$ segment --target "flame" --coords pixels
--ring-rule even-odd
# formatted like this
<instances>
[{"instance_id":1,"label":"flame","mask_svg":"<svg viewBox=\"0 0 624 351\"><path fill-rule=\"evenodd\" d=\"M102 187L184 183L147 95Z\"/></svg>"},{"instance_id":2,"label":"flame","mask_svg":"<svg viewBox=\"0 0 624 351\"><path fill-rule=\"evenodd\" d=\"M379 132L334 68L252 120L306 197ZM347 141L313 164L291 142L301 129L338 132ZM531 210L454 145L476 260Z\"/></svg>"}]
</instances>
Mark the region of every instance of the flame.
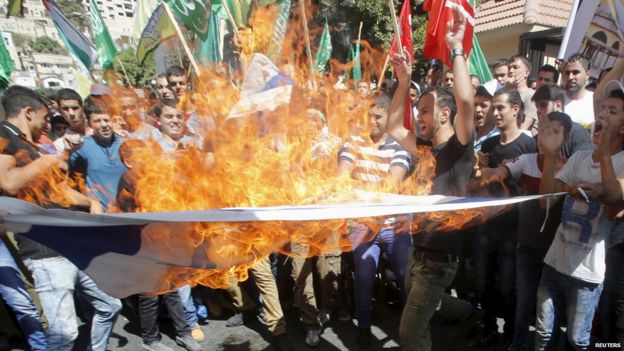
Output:
<instances>
[{"instance_id":1,"label":"flame","mask_svg":"<svg viewBox=\"0 0 624 351\"><path fill-rule=\"evenodd\" d=\"M198 115L212 117L217 128L203 136L212 144L212 154L192 149L166 156L153 142L133 144L131 153L125 156L136 176L136 193L121 193L122 198L133 198L139 212L199 210L216 208L345 203L352 200L359 189L384 193L398 193L410 195L426 195L430 193L435 166L434 156L427 147L418 147L414 173L398 186L389 183L365 184L338 173L336 157L342 142L355 132L368 135L368 100L357 96L352 89L342 90L334 87L337 75L353 67L331 60L332 74L322 79L310 75L303 35L301 17L293 6L279 61L292 69L296 84L289 105L279 107L275 110L235 119L226 119L227 114L238 100L240 93L225 74L202 69L194 94L182 100L180 105L194 110ZM179 263L162 278L159 289L164 291L188 283L220 288L227 287L233 277L239 280L247 279L247 270L258 260L276 251L292 256L288 243L300 243L310 247L308 255L313 256L336 250L347 251L353 248L348 236L349 229L356 224L364 224L370 228L368 241L381 229L383 218L374 217L354 220L245 222L227 223L160 223L147 226L141 233L149 249L159 253L162 259ZM272 44L273 24L277 15L277 6L255 9L249 21L251 27L240 30L241 53L248 58L255 52L267 52ZM492 216L489 209L457 211L451 218L447 213L432 213L416 216L403 222L404 228L414 231L458 229ZM35 202L48 199L53 202L64 199L62 189L67 185L84 189L84 184L71 183L60 170L53 169L27 190L21 198ZM386 54L362 40L361 61L365 79L378 74ZM319 134L319 119L309 114L309 109L323 110L328 121L328 133L324 137ZM311 43L317 43L323 27L309 22ZM322 156L311 151L320 143L324 146ZM306 7L309 20L314 10L308 0Z\"/></svg>"}]
</instances>

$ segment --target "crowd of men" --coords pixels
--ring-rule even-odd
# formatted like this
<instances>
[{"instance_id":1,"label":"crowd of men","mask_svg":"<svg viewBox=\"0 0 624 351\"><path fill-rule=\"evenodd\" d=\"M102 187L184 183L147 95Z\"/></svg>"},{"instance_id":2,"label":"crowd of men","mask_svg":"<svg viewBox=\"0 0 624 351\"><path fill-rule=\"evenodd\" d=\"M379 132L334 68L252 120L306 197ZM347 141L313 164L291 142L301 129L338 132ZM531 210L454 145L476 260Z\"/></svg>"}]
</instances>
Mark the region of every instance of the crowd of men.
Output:
<instances>
[{"instance_id":1,"label":"crowd of men","mask_svg":"<svg viewBox=\"0 0 624 351\"><path fill-rule=\"evenodd\" d=\"M357 103L367 102L370 128L343 141L332 140L324 126L333 122L320 105L312 114L320 119L319 133L332 143L313 150L316 157L337 157L336 171L365 183L397 184L406 181L419 159L418 148L429 148L436 161L431 195L499 197L567 192L564 196L525 202L475 228L410 235L397 217L383 218L379 232L355 221L348 234L353 246L349 261L341 251L305 258L310 248L300 243L291 243L292 304L300 314L301 327L305 328L305 344L318 347L325 325L333 318L346 322L355 317L358 348L378 349L372 334L374 287L382 261L394 274L381 276L398 292L397 302L403 307L399 330L402 350L431 350L431 319L435 313L466 326L467 344L476 349L501 344L506 350L555 349L564 326L567 344L577 351L591 349L595 340L624 344L624 278L623 274L624 234L622 216L624 165L624 61L620 61L590 87L591 66L585 57L575 54L557 68L549 65L539 68L534 89L528 82L533 67L522 54L492 64L493 81L483 83L469 74L462 45L465 21L459 16L446 35L452 66L443 75L438 65L432 65L422 86L413 82L409 56L395 55L392 60L398 82L387 81L374 90L366 80L357 84ZM18 85L7 88L2 99L6 120L0 123L0 187L4 195L15 196L53 165L85 179L87 192L66 189L74 204L99 214L112 208L132 212L138 207L133 198L139 173L128 156L133 149L151 140L161 147L165 158L192 147L210 154L216 146L206 141L205 135L218 127L213 120L180 105L192 92L185 70L173 66L155 79L155 102L149 105L130 90L94 85L86 100L71 89L60 89L51 100ZM78 336L78 314L90 324L89 349L104 350L123 301L105 294L90 277L57 252L20 234L0 240L0 295L20 327L31 350L71 350ZM143 294L125 302L137 313L144 350L172 350L160 341L158 309L162 303L175 328L176 343L187 350L209 349L198 319L204 314L189 285L159 296ZM227 320L227 327L241 326L256 312L255 303L262 304L262 321L273 335L272 344L278 350L292 350L279 294L281 284L272 270L274 255L262 259L249 269L260 299L251 298L247 289L233 278L229 288L220 292L229 298L232 313ZM404 128L404 101L411 97L415 128ZM343 273L347 261L354 285L343 284L348 278ZM499 335L496 318L504 319L504 333ZM535 326L534 344L529 344L529 326ZM27 289L29 279L34 283L34 292ZM313 278L321 278L316 291Z\"/></svg>"}]
</instances>

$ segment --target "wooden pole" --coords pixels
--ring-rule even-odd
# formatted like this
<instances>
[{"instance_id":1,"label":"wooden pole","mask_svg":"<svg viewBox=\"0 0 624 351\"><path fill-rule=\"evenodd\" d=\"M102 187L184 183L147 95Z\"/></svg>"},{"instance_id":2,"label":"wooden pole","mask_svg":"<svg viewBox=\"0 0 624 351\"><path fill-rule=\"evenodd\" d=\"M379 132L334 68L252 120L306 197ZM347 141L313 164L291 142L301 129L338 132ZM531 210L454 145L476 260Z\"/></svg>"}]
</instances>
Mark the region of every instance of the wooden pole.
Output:
<instances>
[{"instance_id":1,"label":"wooden pole","mask_svg":"<svg viewBox=\"0 0 624 351\"><path fill-rule=\"evenodd\" d=\"M312 76L312 82L311 80L313 90L316 89L314 68L312 58L310 41L306 15L305 10L304 0L299 0L300 10L303 24L304 34L306 46L306 53L307 53L310 72Z\"/></svg>"},{"instance_id":2,"label":"wooden pole","mask_svg":"<svg viewBox=\"0 0 624 351\"><path fill-rule=\"evenodd\" d=\"M237 42L241 45L240 40L240 38L237 26L235 21L228 7L226 2L224 2L222 7L223 7L225 11L229 21L230 21L233 28L233 33L235 37Z\"/></svg>"},{"instance_id":3,"label":"wooden pole","mask_svg":"<svg viewBox=\"0 0 624 351\"><path fill-rule=\"evenodd\" d=\"M386 55L386 58L380 74L378 83L378 87L380 87L384 78L385 72L389 63L390 57L390 55Z\"/></svg>"},{"instance_id":4,"label":"wooden pole","mask_svg":"<svg viewBox=\"0 0 624 351\"><path fill-rule=\"evenodd\" d=\"M361 44L361 35L363 24L362 20L359 25L358 38L357 44Z\"/></svg>"},{"instance_id":5,"label":"wooden pole","mask_svg":"<svg viewBox=\"0 0 624 351\"><path fill-rule=\"evenodd\" d=\"M198 77L200 76L200 72L199 67L192 54L189 47L184 38L181 30L169 6L165 0L162 3L178 35L192 67L195 71Z\"/></svg>"},{"instance_id":6,"label":"wooden pole","mask_svg":"<svg viewBox=\"0 0 624 351\"><path fill-rule=\"evenodd\" d=\"M128 75L124 65L118 55L117 57L117 61L119 64L121 68L125 78L128 83L132 89L134 89Z\"/></svg>"},{"instance_id":7,"label":"wooden pole","mask_svg":"<svg viewBox=\"0 0 624 351\"><path fill-rule=\"evenodd\" d=\"M391 15L391 19L393 23L393 27L395 32L396 47L397 45L398 52L401 57L403 56L402 43L401 44L400 30L397 19L394 7L394 3L393 0L388 0L388 3Z\"/></svg>"}]
</instances>

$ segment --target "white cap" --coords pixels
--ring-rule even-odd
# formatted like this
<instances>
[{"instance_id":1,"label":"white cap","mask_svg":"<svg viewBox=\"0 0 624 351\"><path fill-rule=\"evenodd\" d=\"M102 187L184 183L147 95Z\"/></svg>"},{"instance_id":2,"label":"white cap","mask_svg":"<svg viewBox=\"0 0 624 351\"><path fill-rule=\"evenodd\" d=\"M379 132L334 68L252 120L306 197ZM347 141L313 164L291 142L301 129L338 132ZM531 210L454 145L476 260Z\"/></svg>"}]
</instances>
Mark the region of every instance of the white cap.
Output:
<instances>
[{"instance_id":1,"label":"white cap","mask_svg":"<svg viewBox=\"0 0 624 351\"><path fill-rule=\"evenodd\" d=\"M614 91L619 90L623 92L624 92L624 77L622 77L619 81L617 80L612 80L608 82L605 86L604 91L605 97L607 97Z\"/></svg>"}]
</instances>

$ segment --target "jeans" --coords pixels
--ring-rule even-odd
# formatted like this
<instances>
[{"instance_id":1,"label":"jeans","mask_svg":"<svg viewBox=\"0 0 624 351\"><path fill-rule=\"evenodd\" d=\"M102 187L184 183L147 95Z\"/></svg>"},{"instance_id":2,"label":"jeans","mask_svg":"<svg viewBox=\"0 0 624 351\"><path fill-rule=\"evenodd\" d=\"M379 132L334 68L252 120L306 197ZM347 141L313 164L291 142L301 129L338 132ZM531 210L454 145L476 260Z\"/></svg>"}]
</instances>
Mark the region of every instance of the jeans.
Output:
<instances>
[{"instance_id":1,"label":"jeans","mask_svg":"<svg viewBox=\"0 0 624 351\"><path fill-rule=\"evenodd\" d=\"M389 259L392 269L396 276L403 296L403 300L405 300L405 274L411 243L411 236L407 233L395 233L393 228L382 229L371 241L362 240L362 236L369 236L368 228L360 225L354 227L350 234L350 238L352 242L359 243L353 250L353 255L355 275L355 316L358 321L358 328L370 328L372 323L372 298L375 278L378 266L381 249L383 249Z\"/></svg>"},{"instance_id":2,"label":"jeans","mask_svg":"<svg viewBox=\"0 0 624 351\"><path fill-rule=\"evenodd\" d=\"M505 340L511 340L513 336L515 316L516 241L504 233L493 233L486 227L478 232L474 242L473 253L476 274L477 290L484 314L483 321L485 332L493 332L497 331L496 317L501 311L505 322L504 327L504 334ZM496 286L497 279L499 284L497 291Z\"/></svg>"},{"instance_id":3,"label":"jeans","mask_svg":"<svg viewBox=\"0 0 624 351\"><path fill-rule=\"evenodd\" d=\"M158 317L159 296L154 296L143 294L138 295L138 307L139 319L141 327L141 334L144 344L150 344L160 339L157 317ZM166 306L170 317L172 321L177 334L181 336L191 333L191 328L186 320L185 315L179 295L177 291L171 291L162 295L162 299Z\"/></svg>"},{"instance_id":4,"label":"jeans","mask_svg":"<svg viewBox=\"0 0 624 351\"><path fill-rule=\"evenodd\" d=\"M585 282L560 273L546 264L543 270L538 289L537 300L537 314L535 340L535 350L541 350L554 349L553 334L557 332L555 325L556 318L562 314L565 308L567 316L567 337L570 344L576 350L590 350L590 342L592 322L602 289L602 284Z\"/></svg>"},{"instance_id":5,"label":"jeans","mask_svg":"<svg viewBox=\"0 0 624 351\"><path fill-rule=\"evenodd\" d=\"M0 295L7 305L12 309L23 332L26 337L31 350L47 350L46 337L42 327L38 312L21 278L19 270L5 243L0 238Z\"/></svg>"},{"instance_id":6,"label":"jeans","mask_svg":"<svg viewBox=\"0 0 624 351\"><path fill-rule=\"evenodd\" d=\"M190 285L185 285L177 290L177 292L183 308L186 321L189 326L194 327L198 325L198 319L197 312L192 295L192 291Z\"/></svg>"},{"instance_id":7,"label":"jeans","mask_svg":"<svg viewBox=\"0 0 624 351\"><path fill-rule=\"evenodd\" d=\"M515 321L513 344L516 350L528 350L528 342L529 328L535 307L537 296L537 290L542 270L544 265L543 260L547 251L535 249L518 243L516 254L516 259L517 263L516 270L516 289L517 295Z\"/></svg>"},{"instance_id":8,"label":"jeans","mask_svg":"<svg viewBox=\"0 0 624 351\"><path fill-rule=\"evenodd\" d=\"M421 252L417 249L413 249L413 254L409 255L409 260L407 268L409 274L405 282L407 297L405 306L400 321L399 332L401 348L405 351L431 351L430 321L437 308L439 315L448 320L465 320L471 315L473 308L468 302L450 296L445 291L453 281L458 267L457 259L450 255L432 254Z\"/></svg>"},{"instance_id":9,"label":"jeans","mask_svg":"<svg viewBox=\"0 0 624 351\"><path fill-rule=\"evenodd\" d=\"M602 336L604 342L618 342L624 346L624 269L623 265L624 259L624 243L610 248L607 252L606 264L607 264L604 286L601 298L600 307L601 320L604 331Z\"/></svg>"},{"instance_id":10,"label":"jeans","mask_svg":"<svg viewBox=\"0 0 624 351\"><path fill-rule=\"evenodd\" d=\"M42 259L26 259L24 263L31 272L34 278L36 290L39 296L44 312L47 316L49 325L46 333L49 350L72 350L74 342L78 335L77 317L74 305L74 290L79 289L82 294L95 309L95 313L91 326L91 332L90 349L96 351L104 351L115 320L122 307L120 300L107 295L98 288L92 279L64 257L55 257Z\"/></svg>"}]
</instances>

